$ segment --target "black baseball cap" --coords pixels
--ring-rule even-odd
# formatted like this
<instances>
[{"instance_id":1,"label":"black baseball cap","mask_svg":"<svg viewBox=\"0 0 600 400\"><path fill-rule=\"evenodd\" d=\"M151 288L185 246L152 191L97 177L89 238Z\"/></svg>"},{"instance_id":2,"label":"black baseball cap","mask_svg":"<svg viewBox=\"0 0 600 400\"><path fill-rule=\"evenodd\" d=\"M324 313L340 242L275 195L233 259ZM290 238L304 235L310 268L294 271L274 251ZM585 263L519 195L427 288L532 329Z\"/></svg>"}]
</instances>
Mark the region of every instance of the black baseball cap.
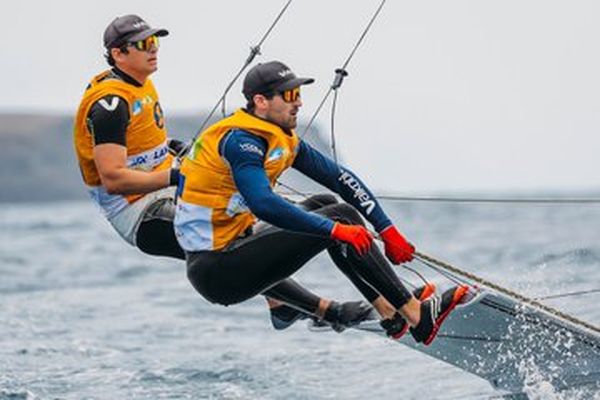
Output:
<instances>
[{"instance_id":1,"label":"black baseball cap","mask_svg":"<svg viewBox=\"0 0 600 400\"><path fill-rule=\"evenodd\" d=\"M136 15L125 15L114 19L106 28L103 36L104 46L108 49L119 47L127 43L145 39L150 36L154 35L159 36L166 36L169 34L168 30L160 28L158 29L150 27L143 19Z\"/></svg>"},{"instance_id":2,"label":"black baseball cap","mask_svg":"<svg viewBox=\"0 0 600 400\"><path fill-rule=\"evenodd\" d=\"M259 63L249 70L244 79L242 92L247 100L251 100L255 94L268 94L276 92L282 92L303 85L314 83L314 78L303 78L297 77L284 63L277 61L271 61L266 63Z\"/></svg>"}]
</instances>

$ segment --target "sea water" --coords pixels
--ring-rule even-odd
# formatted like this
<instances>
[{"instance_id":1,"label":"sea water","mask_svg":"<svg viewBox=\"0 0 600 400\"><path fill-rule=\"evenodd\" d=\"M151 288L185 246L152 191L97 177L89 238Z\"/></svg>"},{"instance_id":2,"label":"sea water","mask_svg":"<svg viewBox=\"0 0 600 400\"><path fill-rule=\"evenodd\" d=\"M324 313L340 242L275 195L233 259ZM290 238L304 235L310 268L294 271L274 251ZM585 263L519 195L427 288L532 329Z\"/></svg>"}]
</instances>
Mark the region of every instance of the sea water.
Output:
<instances>
[{"instance_id":1,"label":"sea water","mask_svg":"<svg viewBox=\"0 0 600 400\"><path fill-rule=\"evenodd\" d=\"M89 202L45 204L4 204L0 213L0 399L355 399L378 398L403 399L493 399L505 395L481 379L377 335L350 330L340 333L311 333L302 321L281 333L270 328L265 302L260 296L237 306L224 307L210 304L198 295L187 281L184 262L144 255L121 240ZM420 203L385 203L398 226L420 250L525 295L535 297L600 288L600 205L515 205ZM359 295L325 256L319 256L297 274L298 281L322 295L339 300L359 299ZM600 399L600 395L590 388L558 392L533 364L521 366L527 385L524 391L530 399ZM600 324L600 293L546 300L547 304L594 324ZM420 263L411 265L433 280L444 279ZM401 277L420 283L414 275L398 266Z\"/></svg>"}]
</instances>

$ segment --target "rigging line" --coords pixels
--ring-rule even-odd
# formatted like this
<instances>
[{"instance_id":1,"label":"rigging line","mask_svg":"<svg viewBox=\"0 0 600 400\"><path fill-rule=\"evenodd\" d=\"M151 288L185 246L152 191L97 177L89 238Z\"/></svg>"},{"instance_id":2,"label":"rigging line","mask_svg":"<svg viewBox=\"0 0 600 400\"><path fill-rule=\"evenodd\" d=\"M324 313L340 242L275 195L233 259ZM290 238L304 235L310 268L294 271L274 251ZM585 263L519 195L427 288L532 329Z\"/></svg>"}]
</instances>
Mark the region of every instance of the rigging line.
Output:
<instances>
[{"instance_id":1,"label":"rigging line","mask_svg":"<svg viewBox=\"0 0 600 400\"><path fill-rule=\"evenodd\" d=\"M600 327L599 327L553 308L545 305L533 299L524 296L511 290L502 287L468 272L462 270L449 264L419 252L414 253L415 258L422 259L438 266L446 270L485 286L516 299L526 304L542 310L578 326L584 327L596 333L600 333Z\"/></svg>"},{"instance_id":2,"label":"rigging line","mask_svg":"<svg viewBox=\"0 0 600 400\"><path fill-rule=\"evenodd\" d=\"M432 269L450 281L458 285L461 285L467 283L466 281L455 275L426 261L422 260L418 258L415 258L415 260L420 262L426 266Z\"/></svg>"},{"instance_id":3,"label":"rigging line","mask_svg":"<svg viewBox=\"0 0 600 400\"><path fill-rule=\"evenodd\" d=\"M332 91L336 91L341 86L344 77L348 75L346 69L361 44L377 18L387 0L382 0L366 27L359 38L351 52L345 61L342 67L335 70L336 73L333 84L329 87L326 93L322 99L319 105L311 117L308 123L300 136L301 140L305 136L311 127L322 108Z\"/></svg>"},{"instance_id":4,"label":"rigging line","mask_svg":"<svg viewBox=\"0 0 600 400\"><path fill-rule=\"evenodd\" d=\"M395 201L420 202L438 202L461 203L493 203L504 204L502 203L513 204L600 204L600 198L479 198L431 196L402 196L373 194L378 200ZM289 193L282 192L279 194L286 195L295 193ZM308 195L312 195L317 194L312 192L307 192Z\"/></svg>"},{"instance_id":5,"label":"rigging line","mask_svg":"<svg viewBox=\"0 0 600 400\"><path fill-rule=\"evenodd\" d=\"M306 194L278 180L277 184L289 190L292 193L281 193L281 192L278 194L285 195L290 195L288 194L297 195L303 197L303 198L307 199L313 194Z\"/></svg>"},{"instance_id":6,"label":"rigging line","mask_svg":"<svg viewBox=\"0 0 600 400\"><path fill-rule=\"evenodd\" d=\"M226 112L225 107L225 99L228 93L244 71L253 61L256 56L260 54L261 47L271 32L277 24L292 2L294 0L288 0L264 35L262 37L258 44L250 48L250 53L249 55L240 69L226 87L222 95L204 120L192 139L176 156L177 160L180 160L189 150L198 137L203 131L207 124L214 114L220 105L222 105L222 112L224 117Z\"/></svg>"},{"instance_id":7,"label":"rigging line","mask_svg":"<svg viewBox=\"0 0 600 400\"><path fill-rule=\"evenodd\" d=\"M474 203L497 203L530 204L600 204L600 198L487 198L465 197L424 196L406 196L384 195L377 195L377 199L392 201L411 201L434 202Z\"/></svg>"},{"instance_id":8,"label":"rigging line","mask_svg":"<svg viewBox=\"0 0 600 400\"><path fill-rule=\"evenodd\" d=\"M599 293L600 289L591 289L593 290L589 290L570 292L553 295L543 296L534 298L534 300L541 300L552 299L582 295L590 294L595 293Z\"/></svg>"},{"instance_id":9,"label":"rigging line","mask_svg":"<svg viewBox=\"0 0 600 400\"><path fill-rule=\"evenodd\" d=\"M425 284L429 283L429 282L424 276L424 275L419 272L415 269L407 266L404 266L405 269L411 272L419 277Z\"/></svg>"}]
</instances>

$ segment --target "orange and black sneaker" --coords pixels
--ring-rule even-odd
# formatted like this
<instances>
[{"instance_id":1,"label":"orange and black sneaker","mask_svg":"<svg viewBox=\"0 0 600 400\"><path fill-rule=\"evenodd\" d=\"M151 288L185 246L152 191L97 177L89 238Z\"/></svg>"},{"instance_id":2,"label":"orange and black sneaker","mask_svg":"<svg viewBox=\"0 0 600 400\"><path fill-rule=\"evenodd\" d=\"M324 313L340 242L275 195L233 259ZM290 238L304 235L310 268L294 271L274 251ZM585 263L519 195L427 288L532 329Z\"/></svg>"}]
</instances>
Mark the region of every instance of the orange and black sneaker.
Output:
<instances>
[{"instance_id":1,"label":"orange and black sneaker","mask_svg":"<svg viewBox=\"0 0 600 400\"><path fill-rule=\"evenodd\" d=\"M433 296L421 303L421 317L418 325L410 328L411 333L415 341L428 345L434 340L443 322L454 309L463 299L470 289L466 284L449 289L440 296Z\"/></svg>"},{"instance_id":2,"label":"orange and black sneaker","mask_svg":"<svg viewBox=\"0 0 600 400\"><path fill-rule=\"evenodd\" d=\"M380 324L385 331L388 337L398 340L408 331L409 326L405 319L397 312L396 312L393 318L381 320ZM429 282L425 285L415 289L413 293L414 297L422 301L426 300L434 294L436 290L436 286L433 282Z\"/></svg>"}]
</instances>

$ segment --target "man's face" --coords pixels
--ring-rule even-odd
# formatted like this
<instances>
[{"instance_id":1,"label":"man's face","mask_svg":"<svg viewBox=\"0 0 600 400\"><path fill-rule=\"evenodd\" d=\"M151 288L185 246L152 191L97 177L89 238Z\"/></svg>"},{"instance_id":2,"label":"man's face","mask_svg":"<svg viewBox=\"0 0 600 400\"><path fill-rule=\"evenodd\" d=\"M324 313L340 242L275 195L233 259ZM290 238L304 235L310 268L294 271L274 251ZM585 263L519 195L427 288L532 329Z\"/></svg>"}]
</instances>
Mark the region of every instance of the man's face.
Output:
<instances>
[{"instance_id":1,"label":"man's face","mask_svg":"<svg viewBox=\"0 0 600 400\"><path fill-rule=\"evenodd\" d=\"M158 38L154 37L150 37L135 44L131 44L127 45L127 52L124 52L119 49L112 49L117 52L116 58L114 52L113 55L119 67L127 71L133 71L137 74L141 75L148 76L158 69L157 59L158 51Z\"/></svg>"},{"instance_id":2,"label":"man's face","mask_svg":"<svg viewBox=\"0 0 600 400\"><path fill-rule=\"evenodd\" d=\"M302 102L299 94L293 99L288 98L289 101L285 101L283 94L277 93L270 99L266 100L265 119L274 123L283 128L290 129L296 128L297 124L297 114L302 104Z\"/></svg>"}]
</instances>

